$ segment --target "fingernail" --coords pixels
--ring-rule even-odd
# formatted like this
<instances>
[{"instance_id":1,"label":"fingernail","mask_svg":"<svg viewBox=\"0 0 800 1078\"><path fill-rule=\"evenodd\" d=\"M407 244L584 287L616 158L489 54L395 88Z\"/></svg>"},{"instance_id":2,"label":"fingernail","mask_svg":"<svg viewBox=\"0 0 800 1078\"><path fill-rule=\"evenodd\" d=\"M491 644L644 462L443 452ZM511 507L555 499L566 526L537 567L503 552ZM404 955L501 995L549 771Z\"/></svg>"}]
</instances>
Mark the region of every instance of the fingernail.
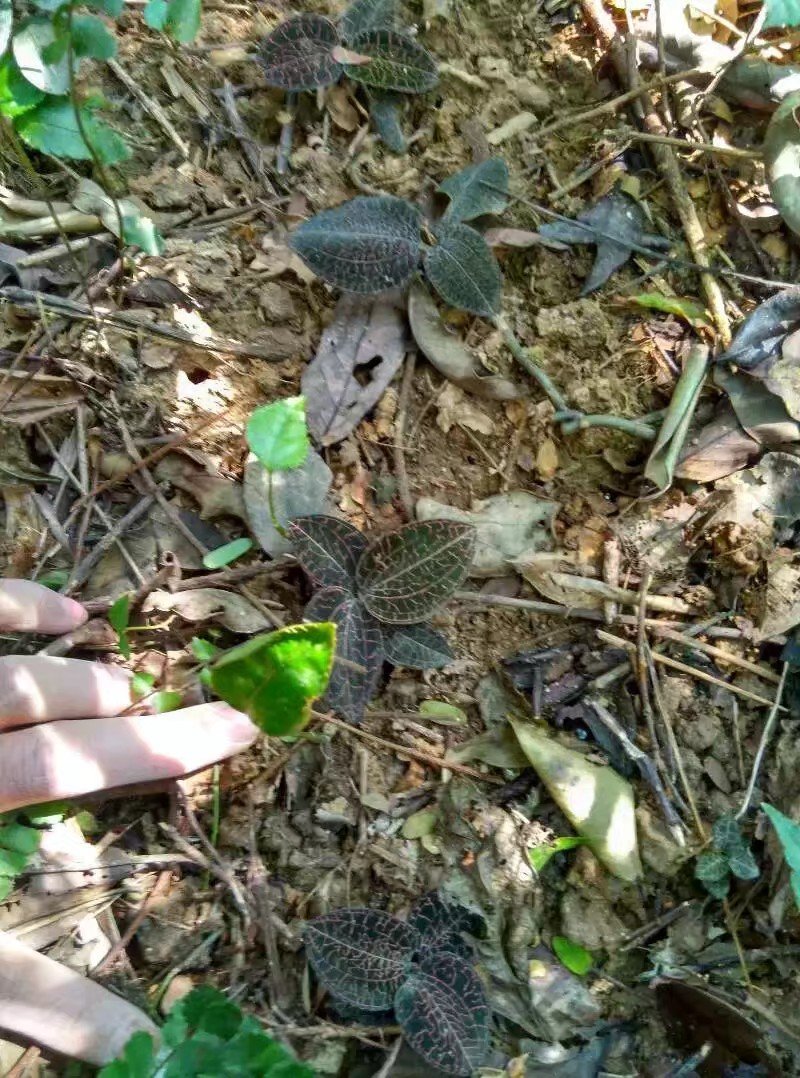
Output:
<instances>
[{"instance_id":1,"label":"fingernail","mask_svg":"<svg viewBox=\"0 0 800 1078\"><path fill-rule=\"evenodd\" d=\"M65 618L69 619L74 627L78 627L88 620L88 612L82 604L68 597L61 597L61 601L63 608Z\"/></svg>"}]
</instances>

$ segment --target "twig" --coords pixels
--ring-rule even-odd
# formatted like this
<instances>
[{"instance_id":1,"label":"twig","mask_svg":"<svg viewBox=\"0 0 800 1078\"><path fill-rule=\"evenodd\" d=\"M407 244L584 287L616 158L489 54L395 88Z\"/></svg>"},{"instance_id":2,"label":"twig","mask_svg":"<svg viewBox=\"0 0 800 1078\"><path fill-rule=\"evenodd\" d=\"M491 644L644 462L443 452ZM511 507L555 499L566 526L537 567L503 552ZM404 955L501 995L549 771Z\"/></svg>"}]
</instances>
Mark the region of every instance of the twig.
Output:
<instances>
[{"instance_id":1,"label":"twig","mask_svg":"<svg viewBox=\"0 0 800 1078\"><path fill-rule=\"evenodd\" d=\"M631 131L626 131L626 137L631 140L651 144L665 145L688 151L694 151L712 155L726 156L742 160L755 161L763 158L762 150L756 149L749 150L736 147L721 146L706 142L698 142L665 135Z\"/></svg>"},{"instance_id":2,"label":"twig","mask_svg":"<svg viewBox=\"0 0 800 1078\"><path fill-rule=\"evenodd\" d=\"M407 422L410 398L415 372L417 355L415 351L411 349L406 357L399 399L396 426L397 434L393 449L395 472L398 485L398 492L408 520L412 521L414 517L414 504L411 494L404 452L405 434Z\"/></svg>"},{"instance_id":3,"label":"twig","mask_svg":"<svg viewBox=\"0 0 800 1078\"><path fill-rule=\"evenodd\" d=\"M664 612L684 614L692 612L692 607L684 601L675 597L650 594L645 589L643 600L642 593L619 587L614 587L601 580L552 570L547 575L556 585L607 600L617 601L626 605L639 605L642 601L651 609Z\"/></svg>"},{"instance_id":4,"label":"twig","mask_svg":"<svg viewBox=\"0 0 800 1078\"><path fill-rule=\"evenodd\" d=\"M392 1046L384 1063L372 1078L388 1078L395 1064L404 1039L402 1035L397 1038Z\"/></svg>"},{"instance_id":5,"label":"twig","mask_svg":"<svg viewBox=\"0 0 800 1078\"><path fill-rule=\"evenodd\" d=\"M147 494L120 520L112 527L108 533L100 538L91 551L73 571L69 582L64 590L67 593L76 591L86 582L94 569L111 546L119 538L148 511L155 499L152 494Z\"/></svg>"},{"instance_id":6,"label":"twig","mask_svg":"<svg viewBox=\"0 0 800 1078\"><path fill-rule=\"evenodd\" d=\"M613 587L619 587L621 560L621 553L619 541L616 537L604 542L603 549L603 565L602 569L603 579L607 584ZM605 600L603 606L604 621L608 626L612 625L619 612L617 600Z\"/></svg>"},{"instance_id":7,"label":"twig","mask_svg":"<svg viewBox=\"0 0 800 1078\"><path fill-rule=\"evenodd\" d=\"M748 811L755 791L761 766L775 727L779 712L786 709L780 706L789 669L789 663L784 662L774 701L769 715L763 729L747 788L742 805L736 815L737 820L742 819Z\"/></svg>"},{"instance_id":8,"label":"twig","mask_svg":"<svg viewBox=\"0 0 800 1078\"><path fill-rule=\"evenodd\" d=\"M656 634L676 643L679 643L702 652L722 661L738 667L767 681L777 685L781 683L781 677L765 666L750 661L703 641L660 625L653 626Z\"/></svg>"},{"instance_id":9,"label":"twig","mask_svg":"<svg viewBox=\"0 0 800 1078\"><path fill-rule=\"evenodd\" d=\"M276 171L278 175L285 175L289 170L289 158L291 153L298 93L291 91L286 93L285 107L287 118L282 125L279 141L276 163Z\"/></svg>"},{"instance_id":10,"label":"twig","mask_svg":"<svg viewBox=\"0 0 800 1078\"><path fill-rule=\"evenodd\" d=\"M166 890L173 874L169 869L161 872L157 878L154 886L141 904L122 935L114 944L98 966L91 971L94 979L105 972L126 949L154 904Z\"/></svg>"},{"instance_id":11,"label":"twig","mask_svg":"<svg viewBox=\"0 0 800 1078\"><path fill-rule=\"evenodd\" d=\"M647 646L646 627L646 600L652 577L651 572L645 572L641 582L639 604L637 615L637 645L635 667L642 712L648 731L656 763L659 773L664 771L660 742L655 727L654 715L650 697L646 653Z\"/></svg>"},{"instance_id":12,"label":"twig","mask_svg":"<svg viewBox=\"0 0 800 1078\"><path fill-rule=\"evenodd\" d=\"M738 771L741 787L744 788L747 780L745 771L743 751L739 721L739 710L737 698L733 697L731 701L731 712L732 726L736 751Z\"/></svg>"},{"instance_id":13,"label":"twig","mask_svg":"<svg viewBox=\"0 0 800 1078\"><path fill-rule=\"evenodd\" d=\"M148 95L144 91L136 80L132 78L117 60L112 57L106 61L107 65L113 73L123 84L161 128L186 161L190 156L190 147L178 133L162 106Z\"/></svg>"},{"instance_id":14,"label":"twig","mask_svg":"<svg viewBox=\"0 0 800 1078\"><path fill-rule=\"evenodd\" d=\"M264 165L261 147L247 128L237 108L233 87L229 81L225 78L220 96L223 106L234 133L249 164L255 178L259 180L266 194L272 198L277 198L277 193L266 172Z\"/></svg>"}]
</instances>

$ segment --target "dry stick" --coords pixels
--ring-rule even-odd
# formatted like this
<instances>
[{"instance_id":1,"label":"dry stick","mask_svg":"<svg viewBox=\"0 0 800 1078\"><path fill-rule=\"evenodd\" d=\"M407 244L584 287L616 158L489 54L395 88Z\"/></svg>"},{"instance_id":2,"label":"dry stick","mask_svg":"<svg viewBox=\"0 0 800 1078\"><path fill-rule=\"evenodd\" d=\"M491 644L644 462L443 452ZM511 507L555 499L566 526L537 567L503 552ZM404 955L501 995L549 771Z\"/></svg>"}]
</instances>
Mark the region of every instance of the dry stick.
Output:
<instances>
[{"instance_id":1,"label":"dry stick","mask_svg":"<svg viewBox=\"0 0 800 1078\"><path fill-rule=\"evenodd\" d=\"M395 471L398 485L398 490L408 521L414 521L414 504L411 494L404 453L405 433L408 416L410 397L415 372L417 355L412 349L406 357L399 399L396 426L397 434L393 450Z\"/></svg>"},{"instance_id":2,"label":"dry stick","mask_svg":"<svg viewBox=\"0 0 800 1078\"><path fill-rule=\"evenodd\" d=\"M188 144L181 138L164 109L159 103L147 95L141 87L113 57L105 61L113 73L123 84L161 128L186 161L190 156L190 149Z\"/></svg>"},{"instance_id":3,"label":"dry stick","mask_svg":"<svg viewBox=\"0 0 800 1078\"><path fill-rule=\"evenodd\" d=\"M700 142L664 135L630 131L625 133L625 137L632 141L670 146L688 151L696 151L711 155L720 155L748 161L759 160L763 157L762 151L758 149L749 150L736 147L719 146L706 141Z\"/></svg>"},{"instance_id":4,"label":"dry stick","mask_svg":"<svg viewBox=\"0 0 800 1078\"><path fill-rule=\"evenodd\" d=\"M666 666L733 693L760 705L768 707L774 707L774 701L751 692L733 684L708 674L703 671L658 652L651 652L654 662ZM622 638L601 630L597 630L597 636L603 641L625 649L635 651L636 645ZM788 712L788 708L780 707L781 711Z\"/></svg>"},{"instance_id":5,"label":"dry stick","mask_svg":"<svg viewBox=\"0 0 800 1078\"><path fill-rule=\"evenodd\" d=\"M151 506L155 499L151 493L143 497L123 518L116 523L106 535L102 536L91 551L75 569L72 574L70 580L64 590L65 594L78 589L87 581L90 575L107 551L124 533L144 515Z\"/></svg>"},{"instance_id":6,"label":"dry stick","mask_svg":"<svg viewBox=\"0 0 800 1078\"><path fill-rule=\"evenodd\" d=\"M267 174L264 166L261 148L246 126L237 108L233 85L225 78L220 96L228 119L255 178L260 182L265 193L272 198L277 198L277 193Z\"/></svg>"},{"instance_id":7,"label":"dry stick","mask_svg":"<svg viewBox=\"0 0 800 1078\"><path fill-rule=\"evenodd\" d=\"M653 575L647 571L641 581L639 604L637 614L637 641L636 660L633 664L636 672L642 712L648 731L657 768L659 774L665 773L664 763L662 758L660 742L656 731L654 715L650 696L646 655L647 638L646 633L646 599Z\"/></svg>"},{"instance_id":8,"label":"dry stick","mask_svg":"<svg viewBox=\"0 0 800 1078\"><path fill-rule=\"evenodd\" d=\"M404 1040L404 1036L400 1035L393 1044L384 1063L377 1072L376 1071L372 1078L389 1078L392 1070L395 1064Z\"/></svg>"},{"instance_id":9,"label":"dry stick","mask_svg":"<svg viewBox=\"0 0 800 1078\"><path fill-rule=\"evenodd\" d=\"M619 541L616 537L604 542L603 549L603 561L602 572L603 580L612 587L618 587L619 583L621 563L621 553ZM606 600L603 605L604 620L607 625L612 625L619 612L618 603L614 600Z\"/></svg>"},{"instance_id":10,"label":"dry stick","mask_svg":"<svg viewBox=\"0 0 800 1078\"><path fill-rule=\"evenodd\" d=\"M693 203L686 190L676 154L670 146L659 143L652 143L652 153L659 172L666 181L694 261L707 270L709 263L705 236ZM622 45L614 23L602 5L602 0L582 0L582 7L588 22L609 52L620 79L624 81L630 77ZM722 294L716 278L708 272L701 272L701 283L722 345L727 348L731 340L731 331ZM639 96L643 106L643 122L648 134L663 136L667 134L662 121L655 109L651 95L643 89Z\"/></svg>"},{"instance_id":11,"label":"dry stick","mask_svg":"<svg viewBox=\"0 0 800 1078\"><path fill-rule=\"evenodd\" d=\"M773 705L763 729L747 788L742 805L736 815L737 820L743 819L749 809L765 754L774 730L780 710L787 710L781 708L780 703L784 690L790 663L784 662Z\"/></svg>"},{"instance_id":12,"label":"dry stick","mask_svg":"<svg viewBox=\"0 0 800 1078\"><path fill-rule=\"evenodd\" d=\"M288 119L282 124L276 162L276 171L278 175L285 175L289 170L289 158L291 153L298 96L296 92L291 91L286 93L285 108Z\"/></svg>"},{"instance_id":13,"label":"dry stick","mask_svg":"<svg viewBox=\"0 0 800 1078\"><path fill-rule=\"evenodd\" d=\"M315 719L334 726L367 742L392 753L407 756L427 765L465 775L474 779L497 785L504 785L504 780L490 774L486 774L464 765L426 753L420 750L390 741L339 720L328 714L311 712Z\"/></svg>"},{"instance_id":14,"label":"dry stick","mask_svg":"<svg viewBox=\"0 0 800 1078\"><path fill-rule=\"evenodd\" d=\"M126 949L154 904L165 891L172 876L172 869L166 869L159 874L152 889L141 904L120 938L116 941L100 964L91 971L92 977L96 978L107 970Z\"/></svg>"},{"instance_id":15,"label":"dry stick","mask_svg":"<svg viewBox=\"0 0 800 1078\"><path fill-rule=\"evenodd\" d=\"M547 575L556 585L607 600L617 601L623 604L638 606L642 600L641 593L620 587L614 587L601 580L552 570ZM692 607L683 600L670 596L654 595L644 592L644 601L651 609L663 612L685 614L692 612Z\"/></svg>"},{"instance_id":16,"label":"dry stick","mask_svg":"<svg viewBox=\"0 0 800 1078\"><path fill-rule=\"evenodd\" d=\"M780 684L782 678L767 667L750 661L705 642L663 626L653 626L656 634L676 643L683 644L688 647L702 652L722 661L738 667L767 681L776 684Z\"/></svg>"}]
</instances>

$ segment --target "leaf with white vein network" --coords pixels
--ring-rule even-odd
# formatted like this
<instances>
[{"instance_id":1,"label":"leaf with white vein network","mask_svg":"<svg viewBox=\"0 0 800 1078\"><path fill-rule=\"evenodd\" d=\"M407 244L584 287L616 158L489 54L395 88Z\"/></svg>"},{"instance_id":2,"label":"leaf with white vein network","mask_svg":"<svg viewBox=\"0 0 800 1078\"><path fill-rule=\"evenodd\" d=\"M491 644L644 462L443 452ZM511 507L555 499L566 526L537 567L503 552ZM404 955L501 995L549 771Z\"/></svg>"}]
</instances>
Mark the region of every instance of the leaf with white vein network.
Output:
<instances>
[{"instance_id":1,"label":"leaf with white vein network","mask_svg":"<svg viewBox=\"0 0 800 1078\"><path fill-rule=\"evenodd\" d=\"M343 68L334 58L333 52L339 43L338 31L331 21L319 15L301 14L285 20L269 35L262 41L257 58L263 68L268 84L290 91L310 90L335 83L341 76Z\"/></svg>"},{"instance_id":2,"label":"leaf with white vein network","mask_svg":"<svg viewBox=\"0 0 800 1078\"><path fill-rule=\"evenodd\" d=\"M347 291L361 293L375 293L408 283L419 264L421 216L419 210L402 199L384 195L357 197L331 210L324 211L302 224L291 237L291 246L315 273L324 280Z\"/></svg>"},{"instance_id":3,"label":"leaf with white vein network","mask_svg":"<svg viewBox=\"0 0 800 1078\"><path fill-rule=\"evenodd\" d=\"M398 988L394 1002L396 1016L410 1045L426 1062L448 1074L467 1076L483 1064L489 1049L490 1011L483 985L471 965L457 956L445 953L423 951L411 967L410 974Z\"/></svg>"},{"instance_id":4,"label":"leaf with white vein network","mask_svg":"<svg viewBox=\"0 0 800 1078\"><path fill-rule=\"evenodd\" d=\"M336 625L336 652L323 705L331 708L356 725L361 723L366 705L374 694L383 661L383 637L381 627L357 598L340 588L325 588L316 593L303 612L305 620L315 622L321 620Z\"/></svg>"},{"instance_id":5,"label":"leaf with white vein network","mask_svg":"<svg viewBox=\"0 0 800 1078\"><path fill-rule=\"evenodd\" d=\"M385 659L394 665L423 670L441 668L452 662L454 657L444 636L427 625L416 624L399 626L384 633Z\"/></svg>"},{"instance_id":6,"label":"leaf with white vein network","mask_svg":"<svg viewBox=\"0 0 800 1078\"><path fill-rule=\"evenodd\" d=\"M396 0L354 0L341 17L339 25L343 41L350 43L360 35L380 28L393 29L396 19Z\"/></svg>"},{"instance_id":7,"label":"leaf with white vein network","mask_svg":"<svg viewBox=\"0 0 800 1078\"><path fill-rule=\"evenodd\" d=\"M320 983L337 998L360 1008L372 1011L381 1011L391 1008L397 989L405 978L408 964L418 940L418 934L406 924L382 911L358 908L336 910L306 923L304 933L307 955Z\"/></svg>"},{"instance_id":8,"label":"leaf with white vein network","mask_svg":"<svg viewBox=\"0 0 800 1078\"><path fill-rule=\"evenodd\" d=\"M403 153L407 147L407 141L401 125L401 118L405 99L403 95L395 91L381 90L373 87L368 91L369 111L375 128L381 139L388 149L395 153Z\"/></svg>"},{"instance_id":9,"label":"leaf with white vein network","mask_svg":"<svg viewBox=\"0 0 800 1078\"><path fill-rule=\"evenodd\" d=\"M468 166L443 181L437 189L449 197L450 203L444 215L444 220L449 223L465 223L483 215L503 213L508 204L509 173L505 161L501 158L491 158L477 164Z\"/></svg>"},{"instance_id":10,"label":"leaf with white vein network","mask_svg":"<svg viewBox=\"0 0 800 1078\"><path fill-rule=\"evenodd\" d=\"M309 515L296 518L290 522L288 531L294 555L311 578L318 584L325 587L341 588L353 594L355 588L356 570L358 561L368 545L366 537L357 529L346 521L327 515Z\"/></svg>"},{"instance_id":11,"label":"leaf with white vein network","mask_svg":"<svg viewBox=\"0 0 800 1078\"><path fill-rule=\"evenodd\" d=\"M359 562L357 573L357 593L371 613L381 621L392 624L411 624L425 619L447 598L451 596L465 579L473 557L476 538L475 530L471 525L441 520L431 520L411 524L378 540L369 547Z\"/></svg>"},{"instance_id":12,"label":"leaf with white vein network","mask_svg":"<svg viewBox=\"0 0 800 1078\"><path fill-rule=\"evenodd\" d=\"M438 233L436 246L425 248L423 258L426 275L437 292L451 306L478 315L491 318L499 312L502 289L502 276L497 260L481 235L468 224L444 225Z\"/></svg>"},{"instance_id":13,"label":"leaf with white vein network","mask_svg":"<svg viewBox=\"0 0 800 1078\"><path fill-rule=\"evenodd\" d=\"M358 36L352 43L352 48L359 56L358 63L344 63L344 70L349 77L371 87L408 94L422 93L433 88L439 79L436 63L431 54L409 36L393 30L377 29Z\"/></svg>"}]
</instances>

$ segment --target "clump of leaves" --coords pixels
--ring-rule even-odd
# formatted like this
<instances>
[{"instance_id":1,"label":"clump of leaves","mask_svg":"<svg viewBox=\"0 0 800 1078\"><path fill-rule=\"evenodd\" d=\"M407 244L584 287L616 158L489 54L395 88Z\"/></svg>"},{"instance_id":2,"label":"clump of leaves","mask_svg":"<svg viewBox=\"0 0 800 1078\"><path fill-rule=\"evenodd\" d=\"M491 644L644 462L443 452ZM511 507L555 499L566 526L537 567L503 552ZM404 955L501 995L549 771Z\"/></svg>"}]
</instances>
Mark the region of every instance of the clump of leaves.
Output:
<instances>
[{"instance_id":1,"label":"clump of leaves","mask_svg":"<svg viewBox=\"0 0 800 1078\"><path fill-rule=\"evenodd\" d=\"M64 813L61 803L52 803L7 813L0 814L0 901L4 900L13 890L17 877L28 867L39 848L42 835L42 829L63 819Z\"/></svg>"},{"instance_id":2,"label":"clump of leaves","mask_svg":"<svg viewBox=\"0 0 800 1078\"><path fill-rule=\"evenodd\" d=\"M406 147L399 120L404 98L408 95L424 93L434 87L438 78L436 63L432 56L410 36L397 28L396 0L356 0L336 23L320 15L300 14L285 20L262 42L259 57L268 82L290 92L307 91L334 84L345 75L365 87L372 119L380 135L390 149L400 153Z\"/></svg>"},{"instance_id":3,"label":"clump of leaves","mask_svg":"<svg viewBox=\"0 0 800 1078\"><path fill-rule=\"evenodd\" d=\"M483 985L475 971L471 949L461 933L476 933L476 919L465 910L444 901L437 893L423 896L412 908L405 923L383 911L357 908L337 910L308 922L304 928L307 956L318 979L350 1017L357 1018L360 1012L393 1014L412 1048L429 1064L447 1074L468 1075L483 1064L488 1051L490 1011Z\"/></svg>"},{"instance_id":4,"label":"clump of leaves","mask_svg":"<svg viewBox=\"0 0 800 1078\"><path fill-rule=\"evenodd\" d=\"M743 836L737 820L732 815L724 815L717 819L712 828L712 848L698 857L695 868L695 876L712 896L719 899L724 899L730 890L730 876L745 880L758 878L760 871L748 844Z\"/></svg>"},{"instance_id":5,"label":"clump of leaves","mask_svg":"<svg viewBox=\"0 0 800 1078\"><path fill-rule=\"evenodd\" d=\"M243 1015L240 1008L211 986L203 986L193 990L173 1007L161 1031L158 1045L147 1032L137 1032L127 1042L120 1057L100 1070L98 1078L146 1078L157 1075L161 1078L199 1078L204 1075L224 1075L230 1078L314 1078L314 1072L307 1066L297 1061L285 1047L269 1035L253 1017Z\"/></svg>"},{"instance_id":6,"label":"clump of leaves","mask_svg":"<svg viewBox=\"0 0 800 1078\"><path fill-rule=\"evenodd\" d=\"M800 825L769 804L763 802L761 806L772 823L784 853L785 860L790 870L790 881L796 904L800 909Z\"/></svg>"},{"instance_id":7,"label":"clump of leaves","mask_svg":"<svg viewBox=\"0 0 800 1078\"><path fill-rule=\"evenodd\" d=\"M307 620L332 622L336 627L336 654L325 702L352 722L360 723L365 707L374 692L383 660L420 670L445 666L453 657L443 636L425 623L438 606L455 592L466 576L473 555L476 538L473 526L442 520L413 523L370 544L364 535L350 524L326 515L298 517L288 527L294 554L319 589L305 609Z\"/></svg>"},{"instance_id":8,"label":"clump of leaves","mask_svg":"<svg viewBox=\"0 0 800 1078\"><path fill-rule=\"evenodd\" d=\"M117 41L101 15L114 19L123 11L123 0L88 0L83 4L70 0L36 0L33 13L22 15L9 1L0 5L0 114L9 121L15 133L28 147L57 157L114 164L131 156L124 138L96 115L105 102L98 93L80 94L74 83L84 60L106 61L116 56ZM199 25L201 0L148 0L144 15L149 24L167 30L178 41L187 42L193 39ZM133 221L125 230L137 228Z\"/></svg>"}]
</instances>

